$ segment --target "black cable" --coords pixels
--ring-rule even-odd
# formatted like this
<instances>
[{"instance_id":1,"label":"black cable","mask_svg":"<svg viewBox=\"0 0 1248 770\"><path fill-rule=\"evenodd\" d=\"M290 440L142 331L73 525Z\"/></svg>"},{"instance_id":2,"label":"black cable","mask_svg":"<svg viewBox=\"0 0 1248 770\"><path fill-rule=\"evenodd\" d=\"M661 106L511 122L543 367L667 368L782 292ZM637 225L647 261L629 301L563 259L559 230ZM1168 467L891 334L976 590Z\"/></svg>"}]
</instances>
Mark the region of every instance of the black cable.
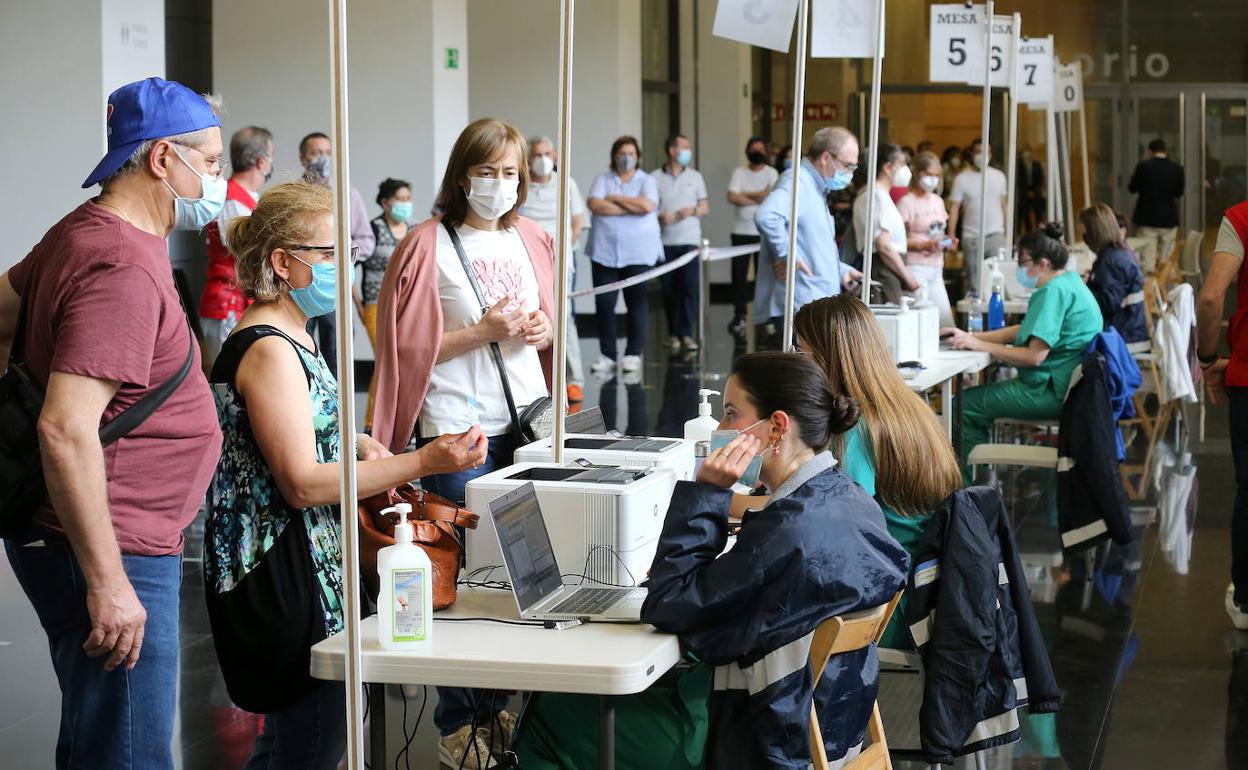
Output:
<instances>
[{"instance_id":1,"label":"black cable","mask_svg":"<svg viewBox=\"0 0 1248 770\"><path fill-rule=\"evenodd\" d=\"M564 573L560 578L580 578L581 582L577 585L584 585L585 581L589 581L596 584L610 587L621 588L633 588L638 586L632 585L633 586L614 583L610 583L587 575L576 573Z\"/></svg>"},{"instance_id":2,"label":"black cable","mask_svg":"<svg viewBox=\"0 0 1248 770\"><path fill-rule=\"evenodd\" d=\"M405 747L396 753L394 761L394 770L399 770L399 758L409 753L410 741L408 738L407 723L407 709L408 707L406 694L400 685L400 691L403 707L401 729L405 742ZM407 766L410 767L410 762L406 762Z\"/></svg>"},{"instance_id":3,"label":"black cable","mask_svg":"<svg viewBox=\"0 0 1248 770\"><path fill-rule=\"evenodd\" d=\"M497 623L506 625L529 626L542 626L542 621L520 621L483 617L434 617L435 622L465 622L476 621Z\"/></svg>"},{"instance_id":4,"label":"black cable","mask_svg":"<svg viewBox=\"0 0 1248 770\"><path fill-rule=\"evenodd\" d=\"M476 759L478 767L481 767L480 759L479 744L476 739L476 734L478 727L478 714L480 707L482 698L487 691L483 690L478 690L477 695L474 701L472 718L470 724L471 729L470 736L471 743ZM468 751L466 747L463 753L457 770L464 770L464 765ZM488 760L485 767L489 766Z\"/></svg>"},{"instance_id":5,"label":"black cable","mask_svg":"<svg viewBox=\"0 0 1248 770\"><path fill-rule=\"evenodd\" d=\"M620 555L614 548L604 545L599 545L590 549L587 555L582 572L584 574L589 573L589 565L594 553L599 550L609 550L616 558L616 559L628 574L632 582L632 586L621 586L624 587L637 587L637 580Z\"/></svg>"}]
</instances>

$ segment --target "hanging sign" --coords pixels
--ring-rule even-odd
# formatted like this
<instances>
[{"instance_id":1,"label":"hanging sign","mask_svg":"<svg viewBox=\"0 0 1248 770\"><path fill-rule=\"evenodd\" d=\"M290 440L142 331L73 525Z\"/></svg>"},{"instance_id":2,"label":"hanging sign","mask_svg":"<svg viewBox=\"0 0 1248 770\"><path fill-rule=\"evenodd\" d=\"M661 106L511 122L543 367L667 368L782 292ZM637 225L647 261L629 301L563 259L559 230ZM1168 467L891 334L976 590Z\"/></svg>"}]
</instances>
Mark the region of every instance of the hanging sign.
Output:
<instances>
[{"instance_id":1,"label":"hanging sign","mask_svg":"<svg viewBox=\"0 0 1248 770\"><path fill-rule=\"evenodd\" d=\"M713 27L713 35L719 37L782 52L788 52L798 6L798 0L719 0Z\"/></svg>"},{"instance_id":2,"label":"hanging sign","mask_svg":"<svg viewBox=\"0 0 1248 770\"><path fill-rule=\"evenodd\" d=\"M994 15L991 60L991 87L1008 88L1011 63L1010 57L1014 49L1013 16ZM981 37L978 53L978 58L969 60L968 85L983 86L985 65L982 56L983 47L986 41L983 37L984 31L981 26L979 33Z\"/></svg>"},{"instance_id":3,"label":"hanging sign","mask_svg":"<svg viewBox=\"0 0 1248 770\"><path fill-rule=\"evenodd\" d=\"M1016 98L1020 104L1027 104L1035 108L1047 107L1050 103L1053 93L1053 37L1049 36L1044 38L1023 38L1018 41L1018 80Z\"/></svg>"},{"instance_id":4,"label":"hanging sign","mask_svg":"<svg viewBox=\"0 0 1248 770\"><path fill-rule=\"evenodd\" d=\"M1067 64L1057 64L1054 74L1053 106L1054 112L1063 113L1080 111L1083 107L1082 72L1079 62L1074 62Z\"/></svg>"},{"instance_id":5,"label":"hanging sign","mask_svg":"<svg viewBox=\"0 0 1248 770\"><path fill-rule=\"evenodd\" d=\"M811 53L812 58L874 58L878 38L876 24L880 0L812 0Z\"/></svg>"},{"instance_id":6,"label":"hanging sign","mask_svg":"<svg viewBox=\"0 0 1248 770\"><path fill-rule=\"evenodd\" d=\"M934 82L969 83L978 78L982 83L984 63L984 5L941 4L931 6L930 19L929 79Z\"/></svg>"}]
</instances>

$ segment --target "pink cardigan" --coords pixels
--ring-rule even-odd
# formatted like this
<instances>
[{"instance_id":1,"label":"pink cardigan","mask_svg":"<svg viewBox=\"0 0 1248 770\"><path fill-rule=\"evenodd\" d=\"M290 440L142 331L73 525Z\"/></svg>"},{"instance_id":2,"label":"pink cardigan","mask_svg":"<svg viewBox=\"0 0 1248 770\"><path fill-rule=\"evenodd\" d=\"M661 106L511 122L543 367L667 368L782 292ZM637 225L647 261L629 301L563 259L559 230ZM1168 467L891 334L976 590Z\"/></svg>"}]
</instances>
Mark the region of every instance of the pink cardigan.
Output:
<instances>
[{"instance_id":1,"label":"pink cardigan","mask_svg":"<svg viewBox=\"0 0 1248 770\"><path fill-rule=\"evenodd\" d=\"M371 421L373 437L396 454L403 451L412 436L427 393L432 370L437 361L443 329L443 320L438 293L437 242L442 217L436 216L411 230L395 250L383 280L378 301L374 408ZM530 257L538 286L540 307L554 323L554 246L552 237L532 220L518 216L515 226ZM538 353L549 390L552 380L552 346Z\"/></svg>"}]
</instances>

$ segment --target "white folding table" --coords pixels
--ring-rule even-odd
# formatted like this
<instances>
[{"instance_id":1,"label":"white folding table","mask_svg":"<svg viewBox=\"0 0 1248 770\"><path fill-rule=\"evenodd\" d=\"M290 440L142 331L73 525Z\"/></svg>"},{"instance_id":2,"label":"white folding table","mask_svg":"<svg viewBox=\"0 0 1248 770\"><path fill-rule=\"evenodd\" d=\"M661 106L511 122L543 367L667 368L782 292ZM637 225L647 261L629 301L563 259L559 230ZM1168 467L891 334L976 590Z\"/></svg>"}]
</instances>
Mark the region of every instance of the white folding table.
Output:
<instances>
[{"instance_id":1,"label":"white folding table","mask_svg":"<svg viewBox=\"0 0 1248 770\"><path fill-rule=\"evenodd\" d=\"M677 663L681 654L677 637L641 624L590 623L563 630L549 630L537 625L508 625L482 620L448 621L452 618L489 618L519 621L515 600L509 591L461 589L456 604L435 614L434 645L429 653L394 652L383 649L378 642L376 615L361 621L363 681L376 684L427 685L503 690L594 694L600 696L599 768L614 768L614 702L612 697L644 691ZM311 672L316 679L345 680L345 633L339 633L312 647ZM384 716L373 715L374 757L384 756Z\"/></svg>"},{"instance_id":2,"label":"white folding table","mask_svg":"<svg viewBox=\"0 0 1248 770\"><path fill-rule=\"evenodd\" d=\"M961 374L976 374L987 368L991 360L990 354L977 351L942 350L937 355L922 362L925 368L914 377L906 380L907 387L917 393L923 393L939 386L941 390L941 418L946 430L947 436L952 440L954 423L953 394L955 383L959 394L961 390Z\"/></svg>"}]
</instances>

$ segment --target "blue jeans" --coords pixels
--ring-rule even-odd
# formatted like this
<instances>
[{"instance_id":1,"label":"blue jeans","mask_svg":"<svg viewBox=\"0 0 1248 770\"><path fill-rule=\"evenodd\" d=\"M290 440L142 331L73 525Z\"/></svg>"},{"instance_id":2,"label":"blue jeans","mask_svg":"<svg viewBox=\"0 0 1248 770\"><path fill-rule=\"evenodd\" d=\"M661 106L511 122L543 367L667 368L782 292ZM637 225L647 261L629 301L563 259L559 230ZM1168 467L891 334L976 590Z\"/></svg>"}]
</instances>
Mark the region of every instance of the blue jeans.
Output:
<instances>
[{"instance_id":1,"label":"blue jeans","mask_svg":"<svg viewBox=\"0 0 1248 770\"><path fill-rule=\"evenodd\" d=\"M694 336L698 317L698 304L700 289L700 259L695 259L682 267L661 276L660 280L669 332L669 336L681 338ZM665 262L673 262L690 251L699 248L698 243L689 245L664 246Z\"/></svg>"},{"instance_id":2,"label":"blue jeans","mask_svg":"<svg viewBox=\"0 0 1248 770\"><path fill-rule=\"evenodd\" d=\"M174 768L171 743L176 706L179 650L179 591L181 580L181 556L123 556L123 567L147 615L140 660L130 672L124 665L111 672L104 671L107 657L89 658L81 648L92 627L86 604L86 581L68 541L49 539L44 546L21 546L5 540L7 556L47 635L62 700L55 766L60 770L70 768L151 769Z\"/></svg>"},{"instance_id":3,"label":"blue jeans","mask_svg":"<svg viewBox=\"0 0 1248 770\"><path fill-rule=\"evenodd\" d=\"M640 356L644 351L648 306L647 294L648 284L644 282L622 290L626 307L627 341L624 354ZM618 333L616 311L618 290L595 295L595 302L600 350L607 359L616 360L618 348ZM652 266L634 265L617 268L612 268L593 262L591 266L594 286L600 286L634 277L649 270Z\"/></svg>"},{"instance_id":4,"label":"blue jeans","mask_svg":"<svg viewBox=\"0 0 1248 770\"><path fill-rule=\"evenodd\" d=\"M449 735L472 722L475 714L480 725L487 725L494 715L505 708L507 696L496 694L491 700L484 691L463 688L437 687L438 700L432 717L442 736ZM465 497L465 488L468 481L514 463L515 439L509 433L500 436L490 437L487 456L481 467L458 472L424 477L421 482L423 489L463 505ZM433 439L421 439L416 443L421 447Z\"/></svg>"},{"instance_id":5,"label":"blue jeans","mask_svg":"<svg viewBox=\"0 0 1248 770\"><path fill-rule=\"evenodd\" d=\"M302 700L280 712L265 715L263 730L256 740L252 753L243 770L335 770L344 753L346 744L346 713L344 684L340 682L326 682Z\"/></svg>"}]
</instances>

